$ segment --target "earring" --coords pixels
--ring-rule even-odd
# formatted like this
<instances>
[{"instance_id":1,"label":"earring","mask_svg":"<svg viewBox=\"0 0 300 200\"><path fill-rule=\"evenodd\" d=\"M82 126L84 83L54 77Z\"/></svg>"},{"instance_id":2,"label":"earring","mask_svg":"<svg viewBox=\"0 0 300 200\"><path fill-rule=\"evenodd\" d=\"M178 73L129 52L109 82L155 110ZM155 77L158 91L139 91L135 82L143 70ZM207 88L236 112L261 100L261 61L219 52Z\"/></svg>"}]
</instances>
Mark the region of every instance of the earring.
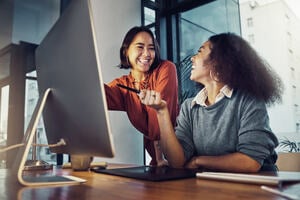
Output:
<instances>
[{"instance_id":1,"label":"earring","mask_svg":"<svg viewBox=\"0 0 300 200\"><path fill-rule=\"evenodd\" d=\"M219 77L218 79L219 73L217 72L216 74L211 71L213 70L210 70L210 78L215 81L218 82L219 82Z\"/></svg>"},{"instance_id":2,"label":"earring","mask_svg":"<svg viewBox=\"0 0 300 200\"><path fill-rule=\"evenodd\" d=\"M212 74L212 70L210 70L210 74L209 72L210 76L210 77L213 81L214 79L214 78Z\"/></svg>"}]
</instances>

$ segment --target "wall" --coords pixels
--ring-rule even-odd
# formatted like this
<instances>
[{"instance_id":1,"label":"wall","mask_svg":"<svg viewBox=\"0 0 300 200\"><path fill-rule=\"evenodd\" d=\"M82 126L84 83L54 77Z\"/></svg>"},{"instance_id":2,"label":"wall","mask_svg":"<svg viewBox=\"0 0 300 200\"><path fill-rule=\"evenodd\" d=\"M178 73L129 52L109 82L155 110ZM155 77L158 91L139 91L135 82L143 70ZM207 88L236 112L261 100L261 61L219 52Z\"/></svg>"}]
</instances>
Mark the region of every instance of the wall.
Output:
<instances>
[{"instance_id":1,"label":"wall","mask_svg":"<svg viewBox=\"0 0 300 200\"><path fill-rule=\"evenodd\" d=\"M110 0L92 0L92 7L94 16L96 33L98 41L97 42L101 61L102 73L105 82L107 83L116 78L129 73L129 70L122 70L116 67L119 63L119 51L124 35L132 26L141 25L141 0L128 0L124 1ZM96 158L96 160L104 160L125 163L143 164L144 157L143 146L143 137L131 124L127 117L126 113L117 111L109 111L111 122L112 133L113 135L116 152L115 158L111 159Z\"/></svg>"},{"instance_id":2,"label":"wall","mask_svg":"<svg viewBox=\"0 0 300 200\"><path fill-rule=\"evenodd\" d=\"M41 1L35 0L29 0L25 1L21 0L14 0L14 17L13 24L12 43L17 44L21 41L23 41L35 44L39 44L44 37L52 26L55 23L59 16L60 0L45 0Z\"/></svg>"},{"instance_id":3,"label":"wall","mask_svg":"<svg viewBox=\"0 0 300 200\"><path fill-rule=\"evenodd\" d=\"M1 26L0 33L0 49L10 44L11 42L12 23L13 17L12 13L13 9L13 4L11 1L7 0L1 0L0 3L0 28ZM1 28L4 27L6 28Z\"/></svg>"}]
</instances>

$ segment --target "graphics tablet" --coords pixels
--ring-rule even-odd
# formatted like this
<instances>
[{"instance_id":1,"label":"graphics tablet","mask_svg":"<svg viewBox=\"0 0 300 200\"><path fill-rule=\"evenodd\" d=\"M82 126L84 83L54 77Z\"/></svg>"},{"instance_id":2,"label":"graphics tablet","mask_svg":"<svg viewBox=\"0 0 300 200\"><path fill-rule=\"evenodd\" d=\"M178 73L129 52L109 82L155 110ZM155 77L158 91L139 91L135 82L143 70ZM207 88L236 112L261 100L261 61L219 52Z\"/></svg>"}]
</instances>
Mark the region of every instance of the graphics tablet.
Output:
<instances>
[{"instance_id":1,"label":"graphics tablet","mask_svg":"<svg viewBox=\"0 0 300 200\"><path fill-rule=\"evenodd\" d=\"M149 166L139 166L137 167L120 168L112 169L93 169L94 172L99 173L121 176L125 177L138 179L150 181L162 181L179 179L196 177L196 171L194 170L173 168L165 166L161 167Z\"/></svg>"}]
</instances>

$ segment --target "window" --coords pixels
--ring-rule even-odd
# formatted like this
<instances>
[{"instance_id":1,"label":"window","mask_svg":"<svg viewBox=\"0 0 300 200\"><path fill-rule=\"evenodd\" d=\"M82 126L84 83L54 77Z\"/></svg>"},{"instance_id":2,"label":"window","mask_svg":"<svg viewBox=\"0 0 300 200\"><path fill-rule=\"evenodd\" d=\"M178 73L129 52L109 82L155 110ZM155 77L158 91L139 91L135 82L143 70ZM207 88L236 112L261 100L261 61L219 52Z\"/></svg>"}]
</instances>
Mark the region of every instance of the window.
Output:
<instances>
[{"instance_id":1,"label":"window","mask_svg":"<svg viewBox=\"0 0 300 200\"><path fill-rule=\"evenodd\" d=\"M0 50L0 148L5 147L8 145L8 125L9 102L10 88L11 90L10 83L10 72L11 50L11 46L7 46L1 49ZM7 154L5 153L0 153L0 168L6 168L6 160Z\"/></svg>"},{"instance_id":2,"label":"window","mask_svg":"<svg viewBox=\"0 0 300 200\"><path fill-rule=\"evenodd\" d=\"M9 85L8 85L1 87L0 96L0 133L0 146L6 146L7 138L7 128L8 116L9 92Z\"/></svg>"},{"instance_id":3,"label":"window","mask_svg":"<svg viewBox=\"0 0 300 200\"><path fill-rule=\"evenodd\" d=\"M292 80L295 80L295 68L291 67L290 68L290 76Z\"/></svg>"},{"instance_id":4,"label":"window","mask_svg":"<svg viewBox=\"0 0 300 200\"><path fill-rule=\"evenodd\" d=\"M249 27L253 27L253 18L251 17L249 18L247 18L247 26Z\"/></svg>"},{"instance_id":5,"label":"window","mask_svg":"<svg viewBox=\"0 0 300 200\"><path fill-rule=\"evenodd\" d=\"M240 25L240 21L238 1L236 0L220 0L216 1L212 0L191 0L187 1L179 0L168 0L168 4L165 0L158 0L154 1L148 0L142 0L142 24L147 26L153 30L155 30L156 37L160 45L161 51L161 57L172 61L178 63L196 52L202 43L206 41L210 35L225 32L234 32L239 35L241 34ZM195 83L183 84L179 83L179 90L195 90ZM184 79L180 75L179 82ZM147 158L145 163L148 163ZM189 73L185 73L189 76Z\"/></svg>"},{"instance_id":6,"label":"window","mask_svg":"<svg viewBox=\"0 0 300 200\"><path fill-rule=\"evenodd\" d=\"M39 96L38 87L36 77L36 71L32 71L32 72L26 74L26 80L25 107L25 129L27 128L28 124L32 117L33 112L36 106ZM35 147L35 151L30 151L29 155L29 159L36 157L37 160L41 160L45 161L49 163L56 164L56 154L49 152L49 148L47 147ZM41 117L37 126L36 143L39 144L48 144L44 127L43 120ZM36 152L36 155L32 156L32 152Z\"/></svg>"},{"instance_id":7,"label":"window","mask_svg":"<svg viewBox=\"0 0 300 200\"><path fill-rule=\"evenodd\" d=\"M155 18L156 14L155 11L149 8L145 7L144 10L144 14L145 16L144 21L144 25L147 25L145 26L155 23Z\"/></svg>"},{"instance_id":8,"label":"window","mask_svg":"<svg viewBox=\"0 0 300 200\"><path fill-rule=\"evenodd\" d=\"M299 105L298 104L294 104L294 112L296 117L297 115L300 111L299 110Z\"/></svg>"},{"instance_id":9,"label":"window","mask_svg":"<svg viewBox=\"0 0 300 200\"><path fill-rule=\"evenodd\" d=\"M290 19L289 15L286 13L285 16L286 20L289 21Z\"/></svg>"},{"instance_id":10,"label":"window","mask_svg":"<svg viewBox=\"0 0 300 200\"><path fill-rule=\"evenodd\" d=\"M255 43L255 39L254 34L249 34L248 37L248 41L250 44L254 44Z\"/></svg>"},{"instance_id":11,"label":"window","mask_svg":"<svg viewBox=\"0 0 300 200\"><path fill-rule=\"evenodd\" d=\"M287 41L289 48L291 46L292 40L292 34L289 32L287 32Z\"/></svg>"}]
</instances>

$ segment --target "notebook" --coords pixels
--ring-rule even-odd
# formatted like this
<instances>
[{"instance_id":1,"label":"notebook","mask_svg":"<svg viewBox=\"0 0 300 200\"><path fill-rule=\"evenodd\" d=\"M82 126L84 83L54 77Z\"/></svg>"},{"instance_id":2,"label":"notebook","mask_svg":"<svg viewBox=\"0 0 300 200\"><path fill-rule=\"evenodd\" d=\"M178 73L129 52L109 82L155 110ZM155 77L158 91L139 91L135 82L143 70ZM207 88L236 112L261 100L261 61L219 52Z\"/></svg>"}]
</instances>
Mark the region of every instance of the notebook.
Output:
<instances>
[{"instance_id":1,"label":"notebook","mask_svg":"<svg viewBox=\"0 0 300 200\"><path fill-rule=\"evenodd\" d=\"M289 199L298 200L300 199L300 183L296 183L296 184L289 185L282 188L274 187L265 186L261 186L261 190L262 189L269 192L285 197Z\"/></svg>"},{"instance_id":2,"label":"notebook","mask_svg":"<svg viewBox=\"0 0 300 200\"><path fill-rule=\"evenodd\" d=\"M180 179L197 177L196 176L196 171L194 170L180 168L173 168L166 166L159 167L151 166L140 166L136 167L121 168L111 169L92 169L93 172L107 174L121 176L131 178L150 181L163 181Z\"/></svg>"},{"instance_id":3,"label":"notebook","mask_svg":"<svg viewBox=\"0 0 300 200\"><path fill-rule=\"evenodd\" d=\"M238 182L250 183L255 184L276 185L280 187L283 183L292 182L300 182L300 172L286 172L281 171L271 174L249 174L233 173L213 172L202 172L196 173L197 178L204 179L210 179L227 181Z\"/></svg>"}]
</instances>

